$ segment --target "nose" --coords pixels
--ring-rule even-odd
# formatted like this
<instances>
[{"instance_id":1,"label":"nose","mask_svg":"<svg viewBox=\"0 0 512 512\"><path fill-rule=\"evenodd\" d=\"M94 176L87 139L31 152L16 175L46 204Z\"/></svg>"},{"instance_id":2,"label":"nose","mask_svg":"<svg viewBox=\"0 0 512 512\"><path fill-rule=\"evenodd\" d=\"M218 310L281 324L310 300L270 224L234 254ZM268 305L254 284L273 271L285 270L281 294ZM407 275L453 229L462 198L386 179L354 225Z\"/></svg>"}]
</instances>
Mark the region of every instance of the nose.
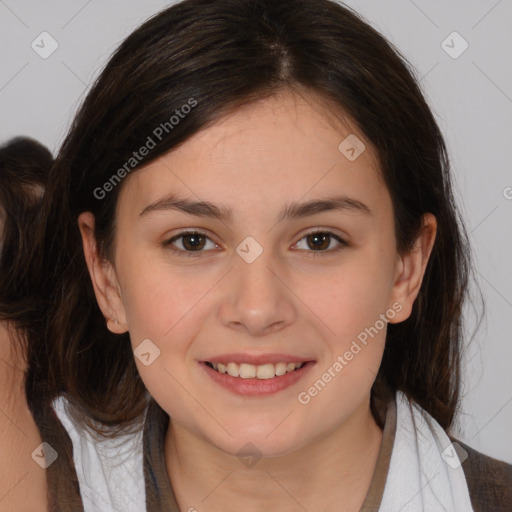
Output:
<instances>
[{"instance_id":1,"label":"nose","mask_svg":"<svg viewBox=\"0 0 512 512\"><path fill-rule=\"evenodd\" d=\"M287 277L284 269L280 269L272 258L271 251L265 251L254 261L249 263L235 255L235 264L224 284L225 288L221 305L218 311L222 324L230 328L242 331L253 337L258 337L281 330L292 323L296 319L297 311L294 301L294 295L286 283Z\"/></svg>"}]
</instances>

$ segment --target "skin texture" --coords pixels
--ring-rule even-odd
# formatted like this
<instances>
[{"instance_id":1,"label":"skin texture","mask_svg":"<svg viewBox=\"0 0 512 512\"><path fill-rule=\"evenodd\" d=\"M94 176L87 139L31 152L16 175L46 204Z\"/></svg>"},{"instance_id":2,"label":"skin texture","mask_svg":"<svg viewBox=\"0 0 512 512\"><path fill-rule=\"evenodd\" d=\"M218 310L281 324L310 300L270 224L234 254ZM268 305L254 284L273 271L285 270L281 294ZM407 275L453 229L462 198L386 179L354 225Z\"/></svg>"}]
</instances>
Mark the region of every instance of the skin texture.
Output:
<instances>
[{"instance_id":1,"label":"skin texture","mask_svg":"<svg viewBox=\"0 0 512 512\"><path fill-rule=\"evenodd\" d=\"M26 364L20 353L13 350L12 331L7 328L6 322L0 322L0 461L0 512L9 511L31 512L37 510L43 512L47 510L46 497L46 478L45 471L34 460L30 454L41 444L40 436L27 404L24 386L24 373Z\"/></svg>"},{"instance_id":2,"label":"skin texture","mask_svg":"<svg viewBox=\"0 0 512 512\"><path fill-rule=\"evenodd\" d=\"M134 349L146 338L157 346L161 355L149 366L136 362L149 392L172 418L165 442L167 468L181 509L218 511L295 510L357 511L362 504L373 473L382 435L369 409L370 391L381 361L385 340L384 328L305 406L296 397L308 388L349 349L353 340L395 305L400 307L391 322L405 321L416 298L435 237L436 220L428 214L414 251L401 257L396 250L392 202L380 174L375 153L367 140L346 116L314 95L284 92L238 110L189 139L182 146L126 178L117 205L114 262L106 262L99 257L94 238L94 216L84 212L79 219L85 254L98 301L112 332L129 332ZM240 397L212 382L198 362L233 351L249 354L286 353L316 361L305 376L291 387L267 397ZM139 215L145 207L171 193L232 208L231 222L192 216L172 210L161 210ZM284 204L325 198L340 194L367 204L371 215L352 210L322 212L300 219L277 221ZM186 227L207 232L205 246L191 257L176 255L165 243ZM367 146L356 160L350 162L337 147L352 132ZM250 235L264 250L254 262L246 263L235 250ZM250 441L263 457L253 467L243 466L236 454ZM350 245L344 247L331 236L318 250L308 234L317 227L340 237ZM181 237L171 244L183 254L190 243Z\"/></svg>"}]
</instances>

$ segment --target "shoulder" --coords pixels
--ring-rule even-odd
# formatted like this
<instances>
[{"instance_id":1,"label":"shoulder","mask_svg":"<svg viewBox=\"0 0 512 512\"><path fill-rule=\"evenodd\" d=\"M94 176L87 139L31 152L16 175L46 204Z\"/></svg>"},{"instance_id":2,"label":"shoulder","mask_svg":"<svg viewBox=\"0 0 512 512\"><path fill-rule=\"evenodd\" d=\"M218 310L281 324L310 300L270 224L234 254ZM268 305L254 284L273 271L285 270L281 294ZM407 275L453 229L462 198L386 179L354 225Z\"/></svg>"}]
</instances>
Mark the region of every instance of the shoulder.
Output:
<instances>
[{"instance_id":1,"label":"shoulder","mask_svg":"<svg viewBox=\"0 0 512 512\"><path fill-rule=\"evenodd\" d=\"M98 433L84 424L79 422L72 405L65 397L61 396L52 402L52 406L60 421L67 432L72 444L73 460L81 492L87 509L91 508L86 506L91 502L102 509L128 511L144 509L144 483L142 465L142 428L135 428L125 431L116 430L111 432L102 429L103 434Z\"/></svg>"},{"instance_id":2,"label":"shoulder","mask_svg":"<svg viewBox=\"0 0 512 512\"><path fill-rule=\"evenodd\" d=\"M474 512L510 512L512 509L512 465L479 452L461 441L450 436L451 443L457 443L467 454L467 459L464 453L462 465L466 479Z\"/></svg>"},{"instance_id":3,"label":"shoulder","mask_svg":"<svg viewBox=\"0 0 512 512\"><path fill-rule=\"evenodd\" d=\"M44 400L32 404L31 410L43 442L41 447L44 458L44 467L46 472L48 491L48 501L50 510L57 512L62 512L69 510L83 511L83 504L80 496L79 481L77 476L73 459L73 446L70 438L59 417L50 403Z\"/></svg>"}]
</instances>

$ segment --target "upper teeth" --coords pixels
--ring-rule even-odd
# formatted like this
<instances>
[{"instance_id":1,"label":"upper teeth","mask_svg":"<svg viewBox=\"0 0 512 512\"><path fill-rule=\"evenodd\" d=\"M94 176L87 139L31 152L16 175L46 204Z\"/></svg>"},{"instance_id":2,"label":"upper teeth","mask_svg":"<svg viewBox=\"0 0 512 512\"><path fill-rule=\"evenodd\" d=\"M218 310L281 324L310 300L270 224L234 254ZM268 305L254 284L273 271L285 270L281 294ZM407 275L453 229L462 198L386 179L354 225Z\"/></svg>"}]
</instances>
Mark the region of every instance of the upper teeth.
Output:
<instances>
[{"instance_id":1,"label":"upper teeth","mask_svg":"<svg viewBox=\"0 0 512 512\"><path fill-rule=\"evenodd\" d=\"M226 364L218 363L219 364L212 363L214 369L221 373L226 373L233 377L250 378L267 379L283 375L288 372L291 372L303 366L304 363L289 363L281 362L274 365L272 363L260 365L255 365L243 363L241 364L231 362Z\"/></svg>"}]
</instances>

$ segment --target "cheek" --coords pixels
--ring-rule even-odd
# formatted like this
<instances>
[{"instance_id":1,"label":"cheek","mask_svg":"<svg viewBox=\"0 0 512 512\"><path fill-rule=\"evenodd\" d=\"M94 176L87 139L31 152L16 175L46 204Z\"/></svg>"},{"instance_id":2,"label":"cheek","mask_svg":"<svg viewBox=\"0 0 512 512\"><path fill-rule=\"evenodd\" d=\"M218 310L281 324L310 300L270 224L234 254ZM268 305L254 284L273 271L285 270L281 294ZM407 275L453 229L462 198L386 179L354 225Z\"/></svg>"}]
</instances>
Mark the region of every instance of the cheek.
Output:
<instances>
[{"instance_id":1,"label":"cheek","mask_svg":"<svg viewBox=\"0 0 512 512\"><path fill-rule=\"evenodd\" d=\"M387 327L386 314L390 314L389 300L390 296L389 276L390 268L376 256L376 250L360 254L345 265L340 266L330 280L325 280L323 287L313 288L309 296L315 312L327 327L323 331L326 351L311 379L300 390L302 394L298 397L301 409L308 412L304 420L312 431L319 430L327 425L333 425L347 418L369 394L381 363L386 337Z\"/></svg>"},{"instance_id":2,"label":"cheek","mask_svg":"<svg viewBox=\"0 0 512 512\"><path fill-rule=\"evenodd\" d=\"M140 338L153 338L161 340L168 337L170 331L186 317L193 314L195 308L208 288L208 283L200 273L195 272L185 272L159 261L149 262L133 254L129 261L125 260L120 273L123 277L123 301L130 333L133 343Z\"/></svg>"},{"instance_id":3,"label":"cheek","mask_svg":"<svg viewBox=\"0 0 512 512\"><path fill-rule=\"evenodd\" d=\"M122 278L123 301L131 343L135 353L135 359L140 375L151 394L156 398L170 394L178 401L183 392L179 384L186 381L189 364L193 358L193 353L190 349L194 346L196 335L200 330L208 311L208 295L219 278L191 268L187 270L174 267L156 258L150 262L142 253L130 252L130 258L125 258L119 270L119 274ZM138 348L144 340L150 340L149 348L159 354L150 365L143 364L141 359L137 359Z\"/></svg>"},{"instance_id":4,"label":"cheek","mask_svg":"<svg viewBox=\"0 0 512 512\"><path fill-rule=\"evenodd\" d=\"M121 274L124 278L122 283L123 299L131 343L135 353L135 360L140 376L151 395L161 404L166 404L166 408L174 417L182 419L182 412L191 408L190 397L183 390L183 386L189 379L187 361L189 357L189 349L194 341L194 334L197 330L198 316L201 312L201 300L208 288L204 276L190 275L176 270L167 265L155 262L143 264L135 258L124 262ZM149 365L143 358L136 357L145 342L144 353L150 353Z\"/></svg>"},{"instance_id":5,"label":"cheek","mask_svg":"<svg viewBox=\"0 0 512 512\"><path fill-rule=\"evenodd\" d=\"M379 320L381 314L385 314L389 307L389 301L391 296L392 268L388 261L392 258L387 257L388 262L375 250L360 251L347 259L345 263L337 267L331 267L330 272L315 281L316 287L311 284L303 292L307 303L311 308L325 323L328 327L329 337L339 339L340 341L354 338L363 330L372 326Z\"/></svg>"}]
</instances>

